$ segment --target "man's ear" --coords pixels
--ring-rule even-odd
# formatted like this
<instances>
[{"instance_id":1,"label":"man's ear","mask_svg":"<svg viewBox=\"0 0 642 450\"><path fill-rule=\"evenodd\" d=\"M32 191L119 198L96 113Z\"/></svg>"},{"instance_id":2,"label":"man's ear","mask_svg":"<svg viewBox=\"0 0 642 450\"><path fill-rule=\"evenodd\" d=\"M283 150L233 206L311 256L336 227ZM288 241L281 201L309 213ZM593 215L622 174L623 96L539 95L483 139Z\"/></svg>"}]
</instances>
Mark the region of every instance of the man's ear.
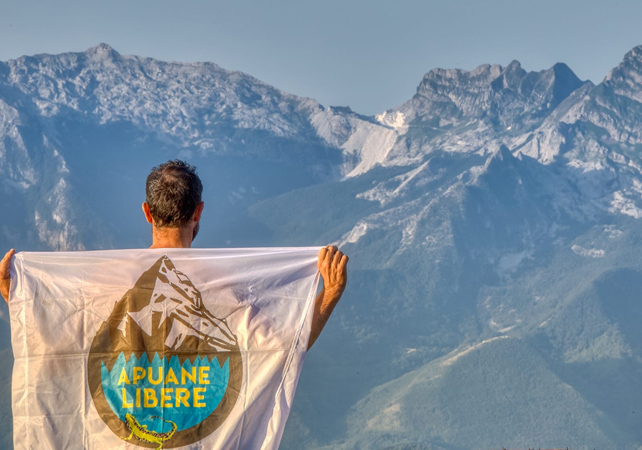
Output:
<instances>
[{"instance_id":1,"label":"man's ear","mask_svg":"<svg viewBox=\"0 0 642 450\"><path fill-rule=\"evenodd\" d=\"M148 222L149 223L153 224L153 217L152 217L149 205L145 202L142 205L142 209L144 213L145 217Z\"/></svg>"},{"instance_id":2,"label":"man's ear","mask_svg":"<svg viewBox=\"0 0 642 450\"><path fill-rule=\"evenodd\" d=\"M204 202L201 202L197 204L193 217L194 222L199 222L201 217L202 212L204 207Z\"/></svg>"}]
</instances>

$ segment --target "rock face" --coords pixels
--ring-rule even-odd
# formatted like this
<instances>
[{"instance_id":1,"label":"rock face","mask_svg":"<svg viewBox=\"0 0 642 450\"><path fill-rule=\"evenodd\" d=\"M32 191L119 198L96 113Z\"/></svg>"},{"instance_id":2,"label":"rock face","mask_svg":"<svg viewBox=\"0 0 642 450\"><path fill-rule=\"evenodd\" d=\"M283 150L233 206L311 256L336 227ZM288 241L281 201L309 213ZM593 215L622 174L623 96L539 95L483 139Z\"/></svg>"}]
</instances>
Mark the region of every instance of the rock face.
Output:
<instances>
[{"instance_id":1,"label":"rock face","mask_svg":"<svg viewBox=\"0 0 642 450\"><path fill-rule=\"evenodd\" d=\"M408 122L414 121L435 127L462 124L469 120L486 118L495 126L529 125L549 113L574 91L584 84L565 64L558 64L547 70L539 72L526 72L516 60L505 67L498 65L482 65L471 71L455 69L434 69L425 75L417 90L416 95L408 102L394 110L403 113Z\"/></svg>"},{"instance_id":2,"label":"rock face","mask_svg":"<svg viewBox=\"0 0 642 450\"><path fill-rule=\"evenodd\" d=\"M275 189L271 184L261 185L260 180L271 169L301 179L294 184L314 182L336 176L342 161L341 152L317 134L311 118L320 114L334 116L315 101L290 95L245 74L225 70L212 63L179 64L120 54L104 43L85 52L27 57L0 63L0 171L7 194L1 206L13 209L20 218L5 224L7 234L24 247L75 250L90 247L108 248L132 232L128 225L104 226L103 220L123 209L116 207L105 215L107 204L95 209L89 206L90 198L109 186L114 190L138 184L132 180L144 179L152 164L176 157L191 158L208 155L227 159L223 177L233 175L230 162L247 175L252 171L253 160L258 160L253 186L226 184L221 198L257 197ZM95 234L85 234L86 225L101 230ZM88 148L105 150L100 159ZM20 205L28 205L27 210L18 212ZM87 191L86 181L96 187Z\"/></svg>"}]
</instances>

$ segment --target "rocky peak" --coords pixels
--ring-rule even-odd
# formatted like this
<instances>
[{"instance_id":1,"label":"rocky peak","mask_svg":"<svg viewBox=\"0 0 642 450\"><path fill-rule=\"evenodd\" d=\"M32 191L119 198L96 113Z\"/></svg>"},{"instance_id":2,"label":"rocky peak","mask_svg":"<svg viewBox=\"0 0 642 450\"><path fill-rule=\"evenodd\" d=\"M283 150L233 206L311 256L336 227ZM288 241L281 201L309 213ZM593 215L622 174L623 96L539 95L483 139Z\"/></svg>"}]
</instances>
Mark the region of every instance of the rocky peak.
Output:
<instances>
[{"instance_id":1,"label":"rocky peak","mask_svg":"<svg viewBox=\"0 0 642 450\"><path fill-rule=\"evenodd\" d=\"M608 90L612 89L616 94L630 97L642 103L642 46L637 46L627 53L624 57L622 62L616 67L610 71L601 84Z\"/></svg>"},{"instance_id":2,"label":"rocky peak","mask_svg":"<svg viewBox=\"0 0 642 450\"><path fill-rule=\"evenodd\" d=\"M84 54L91 59L96 60L114 60L120 58L120 54L110 46L104 43L101 43L97 45L86 50Z\"/></svg>"},{"instance_id":3,"label":"rocky peak","mask_svg":"<svg viewBox=\"0 0 642 450\"><path fill-rule=\"evenodd\" d=\"M638 62L642 61L642 45L639 45L627 52L623 60L623 63L632 62Z\"/></svg>"},{"instance_id":4,"label":"rocky peak","mask_svg":"<svg viewBox=\"0 0 642 450\"><path fill-rule=\"evenodd\" d=\"M506 68L502 69L501 73L497 78L492 81L491 85L494 90L508 89L519 90L520 84L521 82L528 73L523 69L518 61L513 60Z\"/></svg>"},{"instance_id":5,"label":"rocky peak","mask_svg":"<svg viewBox=\"0 0 642 450\"><path fill-rule=\"evenodd\" d=\"M492 124L501 128L515 127L518 123L531 127L534 121L539 121L573 92L584 84L565 64L557 64L547 70L536 72L526 72L518 61L514 60L506 68L499 65L482 65L471 71L456 69L434 69L426 74L418 88L415 97L399 109L407 117L428 121L433 127L437 118L440 126L469 122L472 119L480 119L489 118Z\"/></svg>"},{"instance_id":6,"label":"rocky peak","mask_svg":"<svg viewBox=\"0 0 642 450\"><path fill-rule=\"evenodd\" d=\"M484 169L479 173L477 183L481 180L499 176L502 180L506 177L508 173L515 173L519 161L505 145L499 145L501 146L488 157L484 165Z\"/></svg>"},{"instance_id":7,"label":"rocky peak","mask_svg":"<svg viewBox=\"0 0 642 450\"><path fill-rule=\"evenodd\" d=\"M574 91L584 84L566 64L558 63L549 69L538 73L533 76L535 82L530 91L522 90L522 93L530 96L531 101L535 102L539 102L549 108L554 108L566 98Z\"/></svg>"},{"instance_id":8,"label":"rocky peak","mask_svg":"<svg viewBox=\"0 0 642 450\"><path fill-rule=\"evenodd\" d=\"M417 89L417 94L423 94L431 92L445 92L460 87L471 88L488 86L490 82L499 76L502 71L502 67L498 65L483 64L470 71L459 69L443 69L437 68L432 70L425 74L423 79Z\"/></svg>"}]
</instances>

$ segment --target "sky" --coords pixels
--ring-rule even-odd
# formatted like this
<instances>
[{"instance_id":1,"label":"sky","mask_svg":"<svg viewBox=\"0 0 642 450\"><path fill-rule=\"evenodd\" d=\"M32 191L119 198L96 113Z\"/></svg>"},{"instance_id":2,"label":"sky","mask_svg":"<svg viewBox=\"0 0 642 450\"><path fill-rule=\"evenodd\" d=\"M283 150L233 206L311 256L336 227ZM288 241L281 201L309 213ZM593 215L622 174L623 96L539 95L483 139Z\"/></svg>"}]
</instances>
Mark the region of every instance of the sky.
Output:
<instances>
[{"instance_id":1,"label":"sky","mask_svg":"<svg viewBox=\"0 0 642 450\"><path fill-rule=\"evenodd\" d=\"M468 70L485 63L507 64L516 58L526 70L543 70L558 62L566 62L580 78L600 82L631 48L642 43L642 2L630 0L593 1L589 0L448 0L430 1L408 0L273 0L269 1L167 0L58 0L54 2L27 0L0 0L0 60L4 61L26 55L85 50L102 42L109 44L122 54L131 54L171 61L212 61L226 69L242 71L289 93L314 98L325 105L349 106L359 113L372 115L401 104L413 95L424 73L434 68L459 68Z\"/></svg>"}]
</instances>

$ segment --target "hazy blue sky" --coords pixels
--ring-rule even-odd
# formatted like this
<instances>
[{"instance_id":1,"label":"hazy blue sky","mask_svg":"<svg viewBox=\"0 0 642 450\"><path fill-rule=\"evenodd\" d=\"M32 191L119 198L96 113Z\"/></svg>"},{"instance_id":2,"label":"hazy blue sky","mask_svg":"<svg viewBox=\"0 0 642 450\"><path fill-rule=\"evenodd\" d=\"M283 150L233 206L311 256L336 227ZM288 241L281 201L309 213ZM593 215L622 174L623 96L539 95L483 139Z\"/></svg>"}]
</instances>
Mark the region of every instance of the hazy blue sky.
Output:
<instances>
[{"instance_id":1,"label":"hazy blue sky","mask_svg":"<svg viewBox=\"0 0 642 450\"><path fill-rule=\"evenodd\" d=\"M82 51L103 41L124 54L135 54L176 61L212 61L227 69L241 70L290 93L313 97L326 105L348 105L358 112L373 114L402 103L413 94L424 73L435 67L470 69L485 62L505 64L517 58L526 70L542 70L559 61L566 62L581 78L599 82L629 49L642 43L642 1L532 0L443 0L437 1L395 0L240 1L144 0L60 0L48 2L29 0L0 0L0 61L27 54Z\"/></svg>"}]
</instances>

